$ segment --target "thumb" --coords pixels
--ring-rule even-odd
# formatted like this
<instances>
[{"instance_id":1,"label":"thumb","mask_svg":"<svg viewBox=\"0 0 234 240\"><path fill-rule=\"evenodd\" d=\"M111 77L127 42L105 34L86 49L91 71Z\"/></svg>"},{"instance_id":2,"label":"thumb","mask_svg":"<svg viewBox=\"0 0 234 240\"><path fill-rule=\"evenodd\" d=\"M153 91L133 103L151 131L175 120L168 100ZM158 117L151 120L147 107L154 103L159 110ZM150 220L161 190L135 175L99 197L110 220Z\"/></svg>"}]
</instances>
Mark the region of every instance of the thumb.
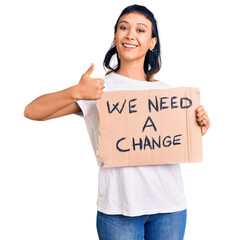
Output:
<instances>
[{"instance_id":1,"label":"thumb","mask_svg":"<svg viewBox=\"0 0 234 240\"><path fill-rule=\"evenodd\" d=\"M94 63L92 63L88 70L84 73L89 76L91 75L91 74L94 70Z\"/></svg>"}]
</instances>

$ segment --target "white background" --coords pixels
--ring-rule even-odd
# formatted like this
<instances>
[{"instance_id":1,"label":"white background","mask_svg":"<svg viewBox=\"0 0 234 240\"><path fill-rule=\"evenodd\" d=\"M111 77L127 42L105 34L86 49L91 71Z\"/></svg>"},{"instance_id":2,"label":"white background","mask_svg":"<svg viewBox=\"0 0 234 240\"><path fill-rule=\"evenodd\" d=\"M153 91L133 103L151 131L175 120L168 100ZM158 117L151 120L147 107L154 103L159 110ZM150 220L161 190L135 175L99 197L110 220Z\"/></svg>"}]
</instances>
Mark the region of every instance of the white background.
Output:
<instances>
[{"instance_id":1,"label":"white background","mask_svg":"<svg viewBox=\"0 0 234 240\"><path fill-rule=\"evenodd\" d=\"M175 86L200 87L201 100L211 120L211 127L203 138L203 163L182 164L182 171L188 207L188 216L185 236L185 240L234 239L233 225L234 203L233 186L234 179L233 168L233 127L232 123L233 95L233 60L234 48L233 23L234 19L230 1L201 0L193 1L178 0L127 1L88 1L60 1L46 0L36 1L9 1L0 2L0 89L1 119L0 132L1 140L0 163L0 240L9 240L98 239L96 228L96 209L98 168L83 117L74 114L42 122L29 120L23 116L25 106L40 95L65 89L78 83L82 74L95 62L95 69L91 77L103 77L105 73L103 66L104 57L112 42L116 20L124 8L135 3L144 5L153 12L158 23L162 52L162 68L155 78Z\"/></svg>"}]
</instances>

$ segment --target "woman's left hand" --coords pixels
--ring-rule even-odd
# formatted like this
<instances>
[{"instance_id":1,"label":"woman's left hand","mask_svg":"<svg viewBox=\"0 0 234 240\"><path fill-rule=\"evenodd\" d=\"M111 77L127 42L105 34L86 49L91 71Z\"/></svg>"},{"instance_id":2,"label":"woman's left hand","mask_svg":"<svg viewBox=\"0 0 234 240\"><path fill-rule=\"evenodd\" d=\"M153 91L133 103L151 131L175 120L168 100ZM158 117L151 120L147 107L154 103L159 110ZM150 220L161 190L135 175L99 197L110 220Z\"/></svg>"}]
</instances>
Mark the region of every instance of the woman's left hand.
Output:
<instances>
[{"instance_id":1,"label":"woman's left hand","mask_svg":"<svg viewBox=\"0 0 234 240\"><path fill-rule=\"evenodd\" d=\"M202 136L206 133L210 126L210 121L208 116L203 106L201 105L196 108L196 115L198 124L201 126L201 130Z\"/></svg>"}]
</instances>

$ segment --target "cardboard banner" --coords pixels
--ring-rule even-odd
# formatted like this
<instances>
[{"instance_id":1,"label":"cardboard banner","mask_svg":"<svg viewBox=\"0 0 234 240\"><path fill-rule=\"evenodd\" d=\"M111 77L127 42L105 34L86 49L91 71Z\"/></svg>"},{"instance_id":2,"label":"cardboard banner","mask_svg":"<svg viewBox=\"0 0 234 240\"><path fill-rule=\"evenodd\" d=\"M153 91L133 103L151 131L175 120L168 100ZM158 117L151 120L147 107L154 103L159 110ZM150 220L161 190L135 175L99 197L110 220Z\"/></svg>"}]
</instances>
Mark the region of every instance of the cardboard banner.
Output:
<instances>
[{"instance_id":1,"label":"cardboard banner","mask_svg":"<svg viewBox=\"0 0 234 240\"><path fill-rule=\"evenodd\" d=\"M202 162L202 138L201 129L196 120L196 114L195 110L200 104L200 93L199 88L185 87L176 87L178 88L161 89L139 90L105 91L97 103L99 124L98 128L99 132L98 146L96 152L97 157L104 163L103 168L118 167L181 163L198 162Z\"/></svg>"}]
</instances>

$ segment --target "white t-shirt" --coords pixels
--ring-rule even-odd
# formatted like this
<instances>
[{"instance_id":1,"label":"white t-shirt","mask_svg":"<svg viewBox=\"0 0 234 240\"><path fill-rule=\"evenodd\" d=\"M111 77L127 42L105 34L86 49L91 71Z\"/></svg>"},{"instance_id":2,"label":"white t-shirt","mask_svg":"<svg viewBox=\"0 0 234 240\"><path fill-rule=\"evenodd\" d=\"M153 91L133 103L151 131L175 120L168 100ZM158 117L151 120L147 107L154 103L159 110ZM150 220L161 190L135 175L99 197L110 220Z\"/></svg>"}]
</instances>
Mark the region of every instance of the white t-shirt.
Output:
<instances>
[{"instance_id":1,"label":"white t-shirt","mask_svg":"<svg viewBox=\"0 0 234 240\"><path fill-rule=\"evenodd\" d=\"M125 167L103 168L101 160L96 155L96 151L98 144L98 117L96 104L96 100L78 100L77 102L83 113L78 113L77 115L84 117L87 128L96 159L99 166L98 185L98 189L97 210L107 214L120 214L128 216L136 216L179 211L187 209L181 172L180 164L176 164L156 165ZM171 86L161 81L152 82L136 80L112 72L102 78L105 82L103 91L134 90L140 90L159 89L170 88Z\"/></svg>"}]
</instances>

